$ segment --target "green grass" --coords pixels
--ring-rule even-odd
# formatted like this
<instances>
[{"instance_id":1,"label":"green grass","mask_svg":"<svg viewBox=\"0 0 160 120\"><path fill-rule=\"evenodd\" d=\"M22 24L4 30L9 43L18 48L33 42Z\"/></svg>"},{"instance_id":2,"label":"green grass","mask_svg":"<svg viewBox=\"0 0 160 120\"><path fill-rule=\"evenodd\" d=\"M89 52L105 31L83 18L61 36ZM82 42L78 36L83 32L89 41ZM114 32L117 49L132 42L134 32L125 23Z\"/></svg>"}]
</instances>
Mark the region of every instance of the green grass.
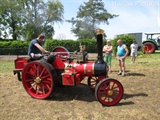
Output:
<instances>
[{"instance_id":1,"label":"green grass","mask_svg":"<svg viewBox=\"0 0 160 120\"><path fill-rule=\"evenodd\" d=\"M160 51L157 51L153 54L144 54L141 52L137 53L139 54L136 60L136 63L137 67L144 67L146 68L151 67L157 69L155 68L160 68ZM0 70L1 74L3 72L12 72L14 69L14 61L12 60L0 60ZM112 67L116 69L117 69L117 61L115 57L113 57L112 60ZM130 64L131 62L130 56L128 56L126 60L126 68L127 66L131 67L134 66Z\"/></svg>"},{"instance_id":2,"label":"green grass","mask_svg":"<svg viewBox=\"0 0 160 120\"><path fill-rule=\"evenodd\" d=\"M152 54L144 54L141 52L139 52L137 57L136 59L136 63L134 65L136 65L136 67L145 68L143 67L147 68L151 68L149 67L156 68L160 68L160 51L156 52ZM133 65L132 63L131 65L131 58L129 55L126 59L126 67L129 66L127 67L132 67ZM112 67L116 67L115 66L117 67L117 61L114 56L112 59Z\"/></svg>"},{"instance_id":3,"label":"green grass","mask_svg":"<svg viewBox=\"0 0 160 120\"><path fill-rule=\"evenodd\" d=\"M138 58L137 56L137 61L138 63L147 64L145 67L154 67L155 68L160 67L160 51L158 51L152 54L142 54L142 52L140 52Z\"/></svg>"},{"instance_id":4,"label":"green grass","mask_svg":"<svg viewBox=\"0 0 160 120\"><path fill-rule=\"evenodd\" d=\"M14 61L12 60L0 60L0 71L1 73L6 72L12 72L14 68Z\"/></svg>"}]
</instances>

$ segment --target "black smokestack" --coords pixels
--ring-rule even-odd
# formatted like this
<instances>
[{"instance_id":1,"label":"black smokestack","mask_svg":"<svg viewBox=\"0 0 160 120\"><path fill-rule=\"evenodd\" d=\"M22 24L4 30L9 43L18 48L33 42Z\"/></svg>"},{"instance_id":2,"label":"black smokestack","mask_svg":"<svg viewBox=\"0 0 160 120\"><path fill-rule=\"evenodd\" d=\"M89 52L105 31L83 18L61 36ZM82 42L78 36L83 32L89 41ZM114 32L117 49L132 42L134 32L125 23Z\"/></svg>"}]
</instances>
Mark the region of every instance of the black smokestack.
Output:
<instances>
[{"instance_id":1,"label":"black smokestack","mask_svg":"<svg viewBox=\"0 0 160 120\"><path fill-rule=\"evenodd\" d=\"M103 45L103 36L104 30L98 29L97 31L96 29L97 39L97 45L98 53L98 57L96 58L98 58L96 62L96 63L100 63L100 64L104 63L103 56L103 51L102 53Z\"/></svg>"}]
</instances>

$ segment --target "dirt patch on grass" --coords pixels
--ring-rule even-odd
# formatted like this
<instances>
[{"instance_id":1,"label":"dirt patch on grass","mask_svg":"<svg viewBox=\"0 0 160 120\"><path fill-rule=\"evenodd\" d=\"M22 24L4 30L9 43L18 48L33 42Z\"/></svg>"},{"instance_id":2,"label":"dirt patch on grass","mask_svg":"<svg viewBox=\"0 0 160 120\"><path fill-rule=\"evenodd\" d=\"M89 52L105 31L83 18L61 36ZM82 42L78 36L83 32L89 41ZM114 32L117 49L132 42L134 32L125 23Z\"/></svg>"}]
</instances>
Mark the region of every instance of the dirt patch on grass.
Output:
<instances>
[{"instance_id":1,"label":"dirt patch on grass","mask_svg":"<svg viewBox=\"0 0 160 120\"><path fill-rule=\"evenodd\" d=\"M156 58L151 64L150 59L144 59L140 58L142 59L138 59L136 64L130 64L130 59L126 59L126 76L124 77L117 75L117 65L115 60L113 58L112 73L109 73L109 77L114 78L120 81L124 88L124 94L123 98L120 103L115 106L109 107L104 107L96 100L95 95L87 86L87 80L82 81L82 83L75 87L60 87L56 89L52 97L47 100L40 100L34 99L29 96L24 89L22 84L12 72L13 68L14 68L13 64L7 67L8 70L4 71L4 73L1 69L0 78L0 116L1 120L103 120L101 119L108 120L150 120L148 119L154 120L158 120L160 117L160 86L159 88L160 83L159 76L160 66L157 62Z\"/></svg>"}]
</instances>

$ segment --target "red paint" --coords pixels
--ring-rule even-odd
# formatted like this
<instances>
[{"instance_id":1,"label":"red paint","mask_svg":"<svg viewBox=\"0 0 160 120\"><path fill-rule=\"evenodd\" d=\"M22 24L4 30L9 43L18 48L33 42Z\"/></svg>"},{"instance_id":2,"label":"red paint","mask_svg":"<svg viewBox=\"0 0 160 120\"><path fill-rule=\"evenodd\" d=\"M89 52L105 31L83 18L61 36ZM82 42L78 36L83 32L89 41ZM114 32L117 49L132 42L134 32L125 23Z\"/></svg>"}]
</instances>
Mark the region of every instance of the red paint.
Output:
<instances>
[{"instance_id":1,"label":"red paint","mask_svg":"<svg viewBox=\"0 0 160 120\"><path fill-rule=\"evenodd\" d=\"M15 63L15 70L23 70L24 67L27 63L28 59L26 58L18 58L14 61Z\"/></svg>"}]
</instances>

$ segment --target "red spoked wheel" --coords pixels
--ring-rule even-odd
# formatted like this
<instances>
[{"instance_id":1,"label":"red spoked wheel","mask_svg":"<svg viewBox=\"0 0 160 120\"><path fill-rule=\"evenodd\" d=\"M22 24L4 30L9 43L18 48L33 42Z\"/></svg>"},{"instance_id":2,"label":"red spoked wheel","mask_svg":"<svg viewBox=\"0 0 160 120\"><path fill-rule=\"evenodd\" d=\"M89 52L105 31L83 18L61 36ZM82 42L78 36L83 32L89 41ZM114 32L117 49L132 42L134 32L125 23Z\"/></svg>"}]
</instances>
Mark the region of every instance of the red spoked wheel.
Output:
<instances>
[{"instance_id":1,"label":"red spoked wheel","mask_svg":"<svg viewBox=\"0 0 160 120\"><path fill-rule=\"evenodd\" d=\"M107 106L112 106L117 104L122 99L124 90L123 91L123 87L121 83L115 79L111 78L107 78L103 80L98 83L96 87L95 95L97 99L102 105Z\"/></svg>"},{"instance_id":2,"label":"red spoked wheel","mask_svg":"<svg viewBox=\"0 0 160 120\"><path fill-rule=\"evenodd\" d=\"M87 82L90 89L94 92L95 92L96 85L97 85L100 80L104 79L104 77L88 77L88 78Z\"/></svg>"},{"instance_id":3,"label":"red spoked wheel","mask_svg":"<svg viewBox=\"0 0 160 120\"><path fill-rule=\"evenodd\" d=\"M54 69L50 64L43 61L34 61L29 63L28 63L23 70L22 75L22 82L25 89L30 96L34 98L41 99L45 99L50 96L54 87L57 76L57 75Z\"/></svg>"}]
</instances>

